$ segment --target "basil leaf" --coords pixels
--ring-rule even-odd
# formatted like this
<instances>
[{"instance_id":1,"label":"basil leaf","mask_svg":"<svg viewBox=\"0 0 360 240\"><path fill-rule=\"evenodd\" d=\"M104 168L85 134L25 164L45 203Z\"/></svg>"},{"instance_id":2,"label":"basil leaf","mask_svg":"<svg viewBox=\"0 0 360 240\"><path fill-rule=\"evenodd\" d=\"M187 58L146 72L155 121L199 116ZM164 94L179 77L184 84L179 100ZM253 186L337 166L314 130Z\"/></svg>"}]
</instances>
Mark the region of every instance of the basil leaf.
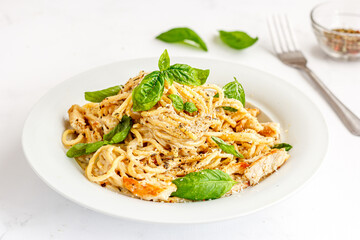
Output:
<instances>
[{"instance_id":1,"label":"basil leaf","mask_svg":"<svg viewBox=\"0 0 360 240\"><path fill-rule=\"evenodd\" d=\"M258 37L254 38L250 37L247 33L239 31L235 31L229 32L220 30L219 32L220 34L220 39L226 44L232 48L237 49L242 49L247 48L254 44L258 39Z\"/></svg>"},{"instance_id":2,"label":"basil leaf","mask_svg":"<svg viewBox=\"0 0 360 240\"><path fill-rule=\"evenodd\" d=\"M75 145L68 150L66 154L66 156L70 158L77 157L84 155L89 154L96 151L102 146L107 144L107 142L103 141L98 141L100 142L88 143L79 143Z\"/></svg>"},{"instance_id":3,"label":"basil leaf","mask_svg":"<svg viewBox=\"0 0 360 240\"><path fill-rule=\"evenodd\" d=\"M122 118L121 122L113 129L107 134L103 136L104 141L100 141L92 143L79 143L75 145L68 150L66 154L69 158L77 157L95 152L101 147L105 145L119 143L125 140L132 126L132 121L131 117L124 115Z\"/></svg>"},{"instance_id":4,"label":"basil leaf","mask_svg":"<svg viewBox=\"0 0 360 240\"><path fill-rule=\"evenodd\" d=\"M224 95L227 98L231 98L239 100L245 108L245 94L244 90L242 86L237 80L234 76L235 81L231 82L227 84L223 87ZM225 106L221 108L223 108L228 111L235 112L238 110L236 109L231 107L227 107ZM218 98L219 97L219 93L214 94L214 98Z\"/></svg>"},{"instance_id":5,"label":"basil leaf","mask_svg":"<svg viewBox=\"0 0 360 240\"><path fill-rule=\"evenodd\" d=\"M164 76L158 71L154 71L144 77L140 84L134 89L132 93L133 109L135 111L145 111L151 109L161 98L163 94L164 88Z\"/></svg>"},{"instance_id":6,"label":"basil leaf","mask_svg":"<svg viewBox=\"0 0 360 240\"><path fill-rule=\"evenodd\" d=\"M207 51L207 47L205 43L198 34L197 34L192 30L188 28L174 28L157 36L156 39L158 39L162 41L170 43L181 42L186 43L190 42L193 46L198 47L205 51Z\"/></svg>"},{"instance_id":7,"label":"basil leaf","mask_svg":"<svg viewBox=\"0 0 360 240\"><path fill-rule=\"evenodd\" d=\"M86 143L79 143L73 146L67 151L66 156L70 158L77 157L81 156L86 154L86 148L88 144Z\"/></svg>"},{"instance_id":8,"label":"basil leaf","mask_svg":"<svg viewBox=\"0 0 360 240\"><path fill-rule=\"evenodd\" d=\"M66 154L67 157L72 158L77 157L95 152L101 147L108 144L106 141L97 141L99 142L89 143L79 143L75 145L68 150Z\"/></svg>"},{"instance_id":9,"label":"basil leaf","mask_svg":"<svg viewBox=\"0 0 360 240\"><path fill-rule=\"evenodd\" d=\"M230 107L227 107L225 106L221 108L224 108L222 109L232 112L237 112L238 110L238 109Z\"/></svg>"},{"instance_id":10,"label":"basil leaf","mask_svg":"<svg viewBox=\"0 0 360 240\"><path fill-rule=\"evenodd\" d=\"M170 59L167 51L165 48L165 50L160 57L158 62L158 66L160 71L163 71L169 68L170 66Z\"/></svg>"},{"instance_id":11,"label":"basil leaf","mask_svg":"<svg viewBox=\"0 0 360 240\"><path fill-rule=\"evenodd\" d=\"M192 113L198 111L198 110L195 104L191 102L186 102L184 105L184 110L187 112Z\"/></svg>"},{"instance_id":12,"label":"basil leaf","mask_svg":"<svg viewBox=\"0 0 360 240\"><path fill-rule=\"evenodd\" d=\"M228 174L219 170L214 170L206 169L198 172L193 172L188 174L184 177L176 179L172 181L177 187L177 191L173 192L172 196L198 201L199 200L216 199L222 196L232 188L236 183Z\"/></svg>"},{"instance_id":13,"label":"basil leaf","mask_svg":"<svg viewBox=\"0 0 360 240\"><path fill-rule=\"evenodd\" d=\"M211 136L212 140L226 153L228 153L240 158L244 158L244 156L237 151L235 149L233 145L228 144L221 139L217 137Z\"/></svg>"},{"instance_id":14,"label":"basil leaf","mask_svg":"<svg viewBox=\"0 0 360 240\"><path fill-rule=\"evenodd\" d=\"M113 96L119 93L120 89L121 91L122 86L115 86L109 88L97 91L89 92L85 92L85 98L87 101L94 102L100 102L106 98L106 97Z\"/></svg>"},{"instance_id":15,"label":"basil leaf","mask_svg":"<svg viewBox=\"0 0 360 240\"><path fill-rule=\"evenodd\" d=\"M198 86L203 85L206 81L209 75L210 70L203 70L195 68L190 67L189 65L183 64L175 64L171 66L163 73L167 76L165 77L172 79L172 80L184 85Z\"/></svg>"},{"instance_id":16,"label":"basil leaf","mask_svg":"<svg viewBox=\"0 0 360 240\"><path fill-rule=\"evenodd\" d=\"M224 95L226 98L230 98L238 100L245 106L245 94L244 90L242 86L237 80L234 76L234 81L227 84L223 87Z\"/></svg>"},{"instance_id":17,"label":"basil leaf","mask_svg":"<svg viewBox=\"0 0 360 240\"><path fill-rule=\"evenodd\" d=\"M89 143L87 144L85 154L89 154L95 152L101 147L108 144L106 141L97 141L99 142Z\"/></svg>"},{"instance_id":18,"label":"basil leaf","mask_svg":"<svg viewBox=\"0 0 360 240\"><path fill-rule=\"evenodd\" d=\"M292 148L293 147L289 144L285 143L281 143L279 144L275 144L272 148L278 149L282 149L283 148L287 151L291 150Z\"/></svg>"},{"instance_id":19,"label":"basil leaf","mask_svg":"<svg viewBox=\"0 0 360 240\"><path fill-rule=\"evenodd\" d=\"M179 96L175 94L170 94L169 96L168 94L168 99L169 97L172 101L172 103L175 109L179 111L182 111L184 109L184 105L183 101L180 96Z\"/></svg>"},{"instance_id":20,"label":"basil leaf","mask_svg":"<svg viewBox=\"0 0 360 240\"><path fill-rule=\"evenodd\" d=\"M119 143L125 140L128 135L133 123L131 117L124 115L122 118L121 122L112 130L107 134L103 136L104 140L111 141L108 143L112 144Z\"/></svg>"}]
</instances>

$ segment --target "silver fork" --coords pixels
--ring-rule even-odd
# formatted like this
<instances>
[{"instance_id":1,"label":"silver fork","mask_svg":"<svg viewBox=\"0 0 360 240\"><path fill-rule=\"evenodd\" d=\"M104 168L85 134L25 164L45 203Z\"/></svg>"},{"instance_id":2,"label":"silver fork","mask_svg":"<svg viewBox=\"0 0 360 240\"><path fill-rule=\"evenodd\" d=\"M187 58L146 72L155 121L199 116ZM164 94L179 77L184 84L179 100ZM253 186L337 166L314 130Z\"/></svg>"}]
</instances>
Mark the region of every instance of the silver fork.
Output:
<instances>
[{"instance_id":1,"label":"silver fork","mask_svg":"<svg viewBox=\"0 0 360 240\"><path fill-rule=\"evenodd\" d=\"M321 94L327 101L350 132L356 136L360 136L360 119L345 106L324 84L307 66L307 60L299 49L292 30L286 15L275 15L268 18L268 25L275 52L279 59L285 64L303 71L314 83Z\"/></svg>"}]
</instances>

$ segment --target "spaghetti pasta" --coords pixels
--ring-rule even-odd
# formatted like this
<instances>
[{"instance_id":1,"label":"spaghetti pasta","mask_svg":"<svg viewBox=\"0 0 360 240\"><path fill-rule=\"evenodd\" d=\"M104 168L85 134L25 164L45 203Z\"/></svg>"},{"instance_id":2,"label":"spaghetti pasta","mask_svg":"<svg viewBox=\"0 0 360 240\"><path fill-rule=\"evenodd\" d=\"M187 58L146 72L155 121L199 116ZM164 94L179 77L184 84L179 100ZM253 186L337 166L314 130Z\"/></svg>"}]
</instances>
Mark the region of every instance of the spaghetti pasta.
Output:
<instances>
[{"instance_id":1,"label":"spaghetti pasta","mask_svg":"<svg viewBox=\"0 0 360 240\"><path fill-rule=\"evenodd\" d=\"M132 111L132 91L147 74L140 72L138 76L131 78L117 95L111 96L98 103L90 103L83 106L73 105L68 111L71 128L64 131L62 141L65 147L69 148L79 143L91 143L102 140L104 135L110 132L121 120L124 115L130 116L134 123L129 134L122 143L111 144L100 147L96 152L75 158L84 171L85 175L90 181L117 192L146 200L172 202L180 202L186 200L170 195L176 188L172 181L189 173L196 172L203 169L219 169L230 175L232 179L238 182L227 194L228 195L255 184L282 165L289 157L285 150L271 148L279 141L279 128L277 123L259 123L257 116L260 110L245 108L239 100L226 98L221 88L213 84L206 84L199 86L186 86L175 82L171 85L165 83L164 92L159 102L150 110L139 112ZM185 102L193 102L199 111L192 113L176 110L167 95L176 94ZM223 152L211 138L216 136L234 147L245 158L240 158L228 153ZM229 107L234 108L236 112L227 110L222 107ZM272 161L269 168L269 161Z\"/></svg>"}]
</instances>

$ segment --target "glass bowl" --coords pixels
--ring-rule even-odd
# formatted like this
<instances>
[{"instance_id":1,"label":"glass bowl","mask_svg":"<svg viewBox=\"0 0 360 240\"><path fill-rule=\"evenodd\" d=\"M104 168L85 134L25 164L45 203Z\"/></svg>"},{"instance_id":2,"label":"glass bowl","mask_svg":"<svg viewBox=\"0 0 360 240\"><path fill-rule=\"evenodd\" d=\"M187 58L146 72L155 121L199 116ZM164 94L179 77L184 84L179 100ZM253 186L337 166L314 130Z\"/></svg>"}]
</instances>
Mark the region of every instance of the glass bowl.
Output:
<instances>
[{"instance_id":1,"label":"glass bowl","mask_svg":"<svg viewBox=\"0 0 360 240\"><path fill-rule=\"evenodd\" d=\"M360 1L354 2L344 1L342 2L328 2L318 5L312 10L310 15L311 17L312 27L318 42L322 50L329 55L335 58L347 59L347 60L360 58Z\"/></svg>"}]
</instances>

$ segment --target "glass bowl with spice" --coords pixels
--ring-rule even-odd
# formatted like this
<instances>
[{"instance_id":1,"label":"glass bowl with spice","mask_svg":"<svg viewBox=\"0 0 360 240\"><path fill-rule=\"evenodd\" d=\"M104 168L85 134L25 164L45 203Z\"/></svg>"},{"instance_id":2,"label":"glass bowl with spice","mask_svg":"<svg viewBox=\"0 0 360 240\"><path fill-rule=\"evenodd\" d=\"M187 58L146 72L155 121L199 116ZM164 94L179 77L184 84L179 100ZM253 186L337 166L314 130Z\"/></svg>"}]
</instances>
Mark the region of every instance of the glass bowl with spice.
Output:
<instances>
[{"instance_id":1,"label":"glass bowl with spice","mask_svg":"<svg viewBox=\"0 0 360 240\"><path fill-rule=\"evenodd\" d=\"M321 48L329 55L333 57L347 60L360 58L360 1L355 2L344 1L340 2L329 2L323 3L315 7L311 12L311 19L313 30Z\"/></svg>"}]
</instances>

